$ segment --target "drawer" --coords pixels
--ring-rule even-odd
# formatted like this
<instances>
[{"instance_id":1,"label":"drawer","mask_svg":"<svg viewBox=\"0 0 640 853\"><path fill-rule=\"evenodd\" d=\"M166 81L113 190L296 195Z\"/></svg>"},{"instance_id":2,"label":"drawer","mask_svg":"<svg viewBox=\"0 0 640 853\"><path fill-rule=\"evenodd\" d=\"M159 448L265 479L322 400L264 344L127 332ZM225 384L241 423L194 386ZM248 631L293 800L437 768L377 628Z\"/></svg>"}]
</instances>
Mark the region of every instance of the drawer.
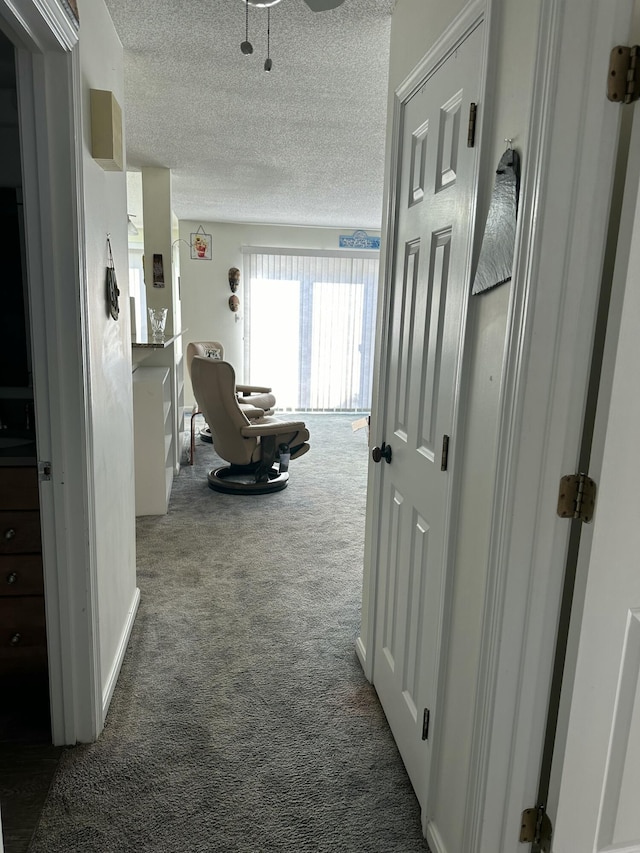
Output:
<instances>
[{"instance_id":1,"label":"drawer","mask_svg":"<svg viewBox=\"0 0 640 853\"><path fill-rule=\"evenodd\" d=\"M46 666L47 656L44 598L39 596L21 598L21 597L0 599L0 671L22 670Z\"/></svg>"},{"instance_id":2,"label":"drawer","mask_svg":"<svg viewBox=\"0 0 640 853\"><path fill-rule=\"evenodd\" d=\"M0 554L23 553L38 553L41 549L40 514L35 511L5 511L0 513Z\"/></svg>"},{"instance_id":3,"label":"drawer","mask_svg":"<svg viewBox=\"0 0 640 853\"><path fill-rule=\"evenodd\" d=\"M0 596L43 595L44 589L42 559L40 554L27 555L18 554L14 555L0 555Z\"/></svg>"},{"instance_id":4,"label":"drawer","mask_svg":"<svg viewBox=\"0 0 640 853\"><path fill-rule=\"evenodd\" d=\"M0 467L0 510L12 509L29 510L37 510L39 506L38 477L36 467Z\"/></svg>"}]
</instances>

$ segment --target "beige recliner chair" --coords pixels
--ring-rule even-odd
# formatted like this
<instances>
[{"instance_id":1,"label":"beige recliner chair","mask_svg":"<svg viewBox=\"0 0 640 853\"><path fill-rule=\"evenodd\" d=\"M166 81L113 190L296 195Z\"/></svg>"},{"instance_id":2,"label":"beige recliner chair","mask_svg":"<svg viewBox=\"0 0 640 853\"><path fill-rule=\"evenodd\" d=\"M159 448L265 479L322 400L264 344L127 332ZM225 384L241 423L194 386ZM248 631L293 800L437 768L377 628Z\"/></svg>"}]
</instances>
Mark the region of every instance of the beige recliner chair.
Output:
<instances>
[{"instance_id":1,"label":"beige recliner chair","mask_svg":"<svg viewBox=\"0 0 640 853\"><path fill-rule=\"evenodd\" d=\"M273 409L275 405L275 398L270 387L240 384L236 386L236 392L240 406L247 406L246 411L249 417L259 417L258 413L253 410L262 410L266 414L273 414ZM224 360L224 350L222 344L216 341L197 341L188 343L186 353L186 364L188 373L191 379L191 364L195 356L206 357L215 360ZM203 412L194 389L196 400L191 412L190 463L193 466L195 449L195 416ZM201 439L210 443L212 439L209 426L205 423L200 432Z\"/></svg>"},{"instance_id":2,"label":"beige recliner chair","mask_svg":"<svg viewBox=\"0 0 640 853\"><path fill-rule=\"evenodd\" d=\"M265 415L263 410L257 409L257 416L250 420L245 409L237 401L234 367L223 361L194 355L191 365L191 375L194 391L210 428L216 453L229 464L210 471L208 475L209 486L216 491L240 494L263 494L283 489L289 484L288 464L290 459L298 458L309 450L309 433L304 423L299 421L284 421Z\"/></svg>"}]
</instances>

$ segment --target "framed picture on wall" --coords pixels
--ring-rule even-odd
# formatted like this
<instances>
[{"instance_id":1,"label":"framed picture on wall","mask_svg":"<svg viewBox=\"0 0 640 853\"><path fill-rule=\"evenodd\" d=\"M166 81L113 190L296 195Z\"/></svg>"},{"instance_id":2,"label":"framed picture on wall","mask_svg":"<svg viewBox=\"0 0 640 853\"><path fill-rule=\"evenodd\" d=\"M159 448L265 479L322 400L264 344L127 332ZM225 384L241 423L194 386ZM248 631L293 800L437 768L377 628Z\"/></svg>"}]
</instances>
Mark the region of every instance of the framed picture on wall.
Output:
<instances>
[{"instance_id":1,"label":"framed picture on wall","mask_svg":"<svg viewBox=\"0 0 640 853\"><path fill-rule=\"evenodd\" d=\"M197 231L190 234L191 259L206 260L211 260L212 256L211 251L211 244L212 238L211 234L206 234L202 226L200 226Z\"/></svg>"}]
</instances>

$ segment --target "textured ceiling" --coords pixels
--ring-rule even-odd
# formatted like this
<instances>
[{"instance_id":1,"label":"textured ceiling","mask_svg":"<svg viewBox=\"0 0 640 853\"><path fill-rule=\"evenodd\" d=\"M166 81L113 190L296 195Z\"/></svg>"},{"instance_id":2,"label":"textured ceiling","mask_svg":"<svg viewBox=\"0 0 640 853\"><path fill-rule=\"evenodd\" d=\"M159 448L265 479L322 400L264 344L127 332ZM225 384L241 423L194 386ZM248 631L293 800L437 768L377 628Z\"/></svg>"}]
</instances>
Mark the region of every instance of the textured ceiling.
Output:
<instances>
[{"instance_id":1,"label":"textured ceiling","mask_svg":"<svg viewBox=\"0 0 640 853\"><path fill-rule=\"evenodd\" d=\"M125 110L128 168L135 171L146 165L169 167L172 171L173 207L179 219L380 228L381 217L390 22L395 0L347 0L336 10L313 14L302 0L285 0L271 10L271 53L274 71L265 74L267 10L249 7L249 38L255 48L252 56L244 56L239 49L245 35L245 3L239 0L105 0L125 50ZM141 223L139 201L131 197L128 207Z\"/></svg>"}]
</instances>

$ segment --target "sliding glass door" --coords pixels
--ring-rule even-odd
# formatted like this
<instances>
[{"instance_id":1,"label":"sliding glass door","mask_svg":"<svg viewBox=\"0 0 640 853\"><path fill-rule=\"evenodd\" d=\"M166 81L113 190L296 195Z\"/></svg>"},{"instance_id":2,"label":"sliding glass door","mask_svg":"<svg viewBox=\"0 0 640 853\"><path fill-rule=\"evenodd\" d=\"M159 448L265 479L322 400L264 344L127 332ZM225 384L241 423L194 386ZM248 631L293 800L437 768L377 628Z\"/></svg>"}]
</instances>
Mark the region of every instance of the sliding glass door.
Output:
<instances>
[{"instance_id":1,"label":"sliding glass door","mask_svg":"<svg viewBox=\"0 0 640 853\"><path fill-rule=\"evenodd\" d=\"M249 329L245 325L245 345L251 341L250 357L244 361L249 367L248 381L257 384L262 384L277 389L278 408L297 409L300 376L299 363L300 341L300 282L294 280L254 279L250 298L245 297L247 302L251 304ZM250 311L245 307L245 324Z\"/></svg>"},{"instance_id":2,"label":"sliding glass door","mask_svg":"<svg viewBox=\"0 0 640 853\"><path fill-rule=\"evenodd\" d=\"M278 408L308 411L369 411L371 404L373 346L378 269L377 253L337 253L299 254L282 250L253 250L246 252L245 281L247 285L245 316L245 362L248 367L248 382L271 385L276 393Z\"/></svg>"}]
</instances>

